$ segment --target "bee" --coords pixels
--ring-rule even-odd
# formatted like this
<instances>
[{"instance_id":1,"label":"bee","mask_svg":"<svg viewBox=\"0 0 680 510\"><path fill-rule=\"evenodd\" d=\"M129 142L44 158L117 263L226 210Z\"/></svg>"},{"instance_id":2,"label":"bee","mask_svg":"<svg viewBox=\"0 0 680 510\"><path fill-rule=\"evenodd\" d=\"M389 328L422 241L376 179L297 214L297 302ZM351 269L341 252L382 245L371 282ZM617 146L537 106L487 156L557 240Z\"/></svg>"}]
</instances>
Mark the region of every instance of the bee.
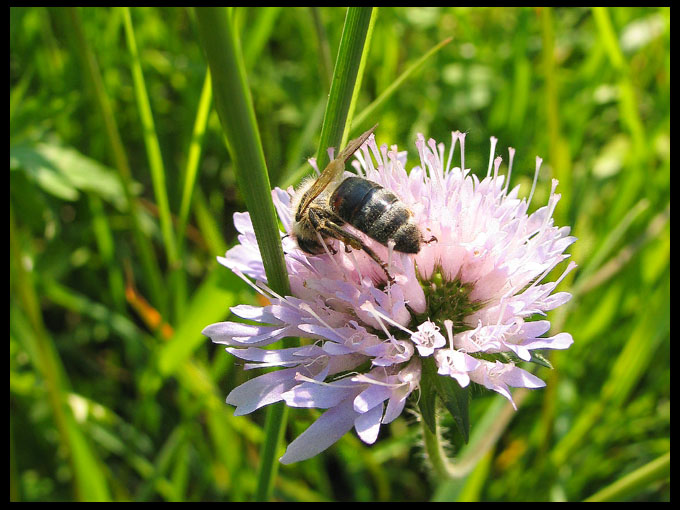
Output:
<instances>
[{"instance_id":1,"label":"bee","mask_svg":"<svg viewBox=\"0 0 680 510\"><path fill-rule=\"evenodd\" d=\"M416 224L412 213L395 194L375 182L356 176L344 177L345 164L367 139L377 126L377 124L350 143L325 168L318 178L305 180L295 192L292 203L295 218L292 233L300 249L310 254L322 254L325 250L323 245L324 239L333 238L343 242L347 252L350 248L361 249L380 265L390 282L394 281L385 262L357 236L341 227L347 223L386 247L390 241L394 243L393 249L400 252L415 254L419 252L424 241L422 233Z\"/></svg>"}]
</instances>

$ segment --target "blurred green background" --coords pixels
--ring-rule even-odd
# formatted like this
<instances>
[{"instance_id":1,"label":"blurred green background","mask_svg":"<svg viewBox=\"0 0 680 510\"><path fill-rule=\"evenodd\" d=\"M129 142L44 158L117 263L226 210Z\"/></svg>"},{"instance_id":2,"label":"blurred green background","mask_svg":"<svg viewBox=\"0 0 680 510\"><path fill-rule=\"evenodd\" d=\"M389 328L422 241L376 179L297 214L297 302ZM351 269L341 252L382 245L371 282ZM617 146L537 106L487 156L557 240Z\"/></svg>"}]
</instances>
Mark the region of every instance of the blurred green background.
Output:
<instances>
[{"instance_id":1,"label":"blurred green background","mask_svg":"<svg viewBox=\"0 0 680 510\"><path fill-rule=\"evenodd\" d=\"M247 501L254 493L264 412L235 418L225 395L248 377L232 357L199 333L206 324L228 319L230 305L258 302L251 289L214 260L235 242L232 212L244 210L217 115L211 110L205 63L192 10L176 8L10 8L10 500ZM574 293L571 302L550 314L554 332L569 331L576 341L569 350L549 355L555 370L538 369L548 387L517 396L521 408L509 414L501 397L477 390L471 408L472 442L478 454L457 480L436 480L428 473L415 416L408 413L384 428L376 445L365 447L353 432L317 458L280 468L273 498L290 501L460 500L469 501L577 501L592 497L640 501L670 500L670 8L555 9L447 8L379 8L376 17L355 119L433 47L450 37L451 41L425 60L352 133L379 121L377 140L409 150L409 168L418 162L414 143L417 132L450 144L451 130L466 130L466 166L485 176L491 135L499 138L497 153L505 157L508 145L517 149L512 179L528 195L537 154L545 160L532 206L546 202L552 177L560 180L556 224L569 225L579 241L569 249L578 267L558 288ZM307 171L306 158L314 154L346 9L330 8L237 8L234 13L272 185L291 186ZM319 415L315 410L292 409L286 438L288 443Z\"/></svg>"}]
</instances>

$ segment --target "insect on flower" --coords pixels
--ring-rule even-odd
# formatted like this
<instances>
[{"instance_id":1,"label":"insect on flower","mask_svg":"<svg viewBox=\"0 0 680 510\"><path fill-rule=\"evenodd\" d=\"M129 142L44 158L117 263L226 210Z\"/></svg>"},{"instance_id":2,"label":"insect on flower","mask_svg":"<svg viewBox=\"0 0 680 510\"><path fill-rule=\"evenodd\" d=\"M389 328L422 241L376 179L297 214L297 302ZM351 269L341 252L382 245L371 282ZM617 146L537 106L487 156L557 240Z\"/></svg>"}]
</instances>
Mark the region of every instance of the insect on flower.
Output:
<instances>
[{"instance_id":1,"label":"insect on flower","mask_svg":"<svg viewBox=\"0 0 680 510\"><path fill-rule=\"evenodd\" d=\"M274 189L271 195L283 228L281 235L291 294L282 296L270 289L249 213L234 213L239 243L217 259L270 301L267 306L235 305L229 311L250 323L226 321L208 325L202 332L237 358L245 361L244 370L279 367L247 380L231 390L226 400L240 417L281 400L289 407L322 409L321 416L289 444L280 461L285 464L302 461L327 449L353 428L364 443L375 444L382 427L396 420L406 408L417 409L425 426L434 431L436 410L442 407L452 413L464 437L468 432L461 417L467 388L473 384L497 392L514 405L511 388L542 388L546 383L520 365L540 362L543 350L567 349L574 341L567 331L547 336L552 324L544 316L570 299L570 294L555 288L577 264L569 263L555 281L544 281L569 255L566 250L575 240L568 226L556 226L552 215L560 199L553 179L546 204L530 210L533 193L524 199L509 183L515 149L510 149L507 174L500 171L501 157L494 158L497 140L492 137L489 168L480 178L465 166L464 133L453 131L447 158L445 145L419 135L415 141L418 163L407 170L407 153L392 145L376 145L372 129L350 143L315 179L310 179L297 189ZM274 343L286 337L308 338L297 347L275 348ZM333 249L336 239L358 253ZM360 148L349 174L344 172L346 163ZM460 166L454 164L453 153L460 146ZM382 273L389 272L390 285L383 285ZM542 161L537 157L534 184ZM437 242L422 238L427 231Z\"/></svg>"},{"instance_id":2,"label":"insect on flower","mask_svg":"<svg viewBox=\"0 0 680 510\"><path fill-rule=\"evenodd\" d=\"M393 249L399 252L416 254L420 251L421 245L425 241L421 232L415 222L413 214L395 194L374 182L358 176L344 177L345 163L360 147L374 131L377 124L352 141L328 164L316 180L306 179L296 191L292 203L295 219L293 234L300 249L310 254L324 254L324 240L328 238L338 239L344 243L346 251L351 248L364 250L386 273L388 280L393 281L385 262L357 236L342 228L346 222L385 246L390 242L394 243Z\"/></svg>"}]
</instances>

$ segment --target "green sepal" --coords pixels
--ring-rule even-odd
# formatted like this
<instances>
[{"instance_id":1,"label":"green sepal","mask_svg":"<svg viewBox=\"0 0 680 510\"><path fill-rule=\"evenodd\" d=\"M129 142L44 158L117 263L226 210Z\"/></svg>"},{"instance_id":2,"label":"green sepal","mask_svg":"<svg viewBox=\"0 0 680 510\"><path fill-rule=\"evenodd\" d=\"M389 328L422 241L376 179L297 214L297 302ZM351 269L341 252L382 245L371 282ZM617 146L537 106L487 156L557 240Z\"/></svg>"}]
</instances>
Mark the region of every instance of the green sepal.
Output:
<instances>
[{"instance_id":1,"label":"green sepal","mask_svg":"<svg viewBox=\"0 0 680 510\"><path fill-rule=\"evenodd\" d=\"M437 392L436 391L436 378L439 377L435 370L433 370L434 364L431 359L423 359L420 386L420 396L418 403L422 418L432 433L436 433L436 422L435 413Z\"/></svg>"},{"instance_id":2,"label":"green sepal","mask_svg":"<svg viewBox=\"0 0 680 510\"><path fill-rule=\"evenodd\" d=\"M469 387L462 388L456 380L448 376L437 375L437 393L442 402L453 418L457 428L465 443L467 444L469 437L470 422L469 421L469 403L470 399L469 392Z\"/></svg>"},{"instance_id":3,"label":"green sepal","mask_svg":"<svg viewBox=\"0 0 680 510\"><path fill-rule=\"evenodd\" d=\"M530 360L523 360L514 353L512 352L488 353L471 353L470 356L492 362L495 361L500 361L504 363L512 362L517 363L524 362L533 363L550 369L554 368L544 355L536 351L531 351L531 356Z\"/></svg>"},{"instance_id":4,"label":"green sepal","mask_svg":"<svg viewBox=\"0 0 680 510\"><path fill-rule=\"evenodd\" d=\"M551 369L553 369L553 367L549 361L539 352L535 351L531 351L531 357L530 362L535 363L541 366Z\"/></svg>"},{"instance_id":5,"label":"green sepal","mask_svg":"<svg viewBox=\"0 0 680 510\"><path fill-rule=\"evenodd\" d=\"M435 413L436 401L437 396L451 415L458 431L464 442L468 443L470 426L469 417L469 388L462 388L456 380L448 376L438 375L433 357L423 358L421 378L421 393L419 405L423 420L433 433L436 429Z\"/></svg>"}]
</instances>

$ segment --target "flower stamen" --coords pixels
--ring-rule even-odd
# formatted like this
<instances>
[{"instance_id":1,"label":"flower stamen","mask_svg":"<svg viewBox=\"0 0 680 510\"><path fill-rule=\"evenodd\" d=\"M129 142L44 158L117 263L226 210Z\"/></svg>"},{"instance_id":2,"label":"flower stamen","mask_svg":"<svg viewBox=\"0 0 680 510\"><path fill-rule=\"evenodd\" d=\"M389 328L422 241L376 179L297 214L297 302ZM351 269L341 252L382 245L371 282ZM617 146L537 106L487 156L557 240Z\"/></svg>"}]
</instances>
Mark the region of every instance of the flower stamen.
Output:
<instances>
[{"instance_id":1,"label":"flower stamen","mask_svg":"<svg viewBox=\"0 0 680 510\"><path fill-rule=\"evenodd\" d=\"M509 189L509 188L512 169L515 153L515 149L509 146L508 150L509 154L508 169L506 179L505 192L506 196Z\"/></svg>"},{"instance_id":2,"label":"flower stamen","mask_svg":"<svg viewBox=\"0 0 680 510\"><path fill-rule=\"evenodd\" d=\"M536 165L534 177L532 184L532 186L529 197L527 203L527 207L530 205L533 197L541 165L543 160L539 157L537 155L536 160Z\"/></svg>"},{"instance_id":3,"label":"flower stamen","mask_svg":"<svg viewBox=\"0 0 680 510\"><path fill-rule=\"evenodd\" d=\"M495 136L491 136L490 139L491 144L490 151L488 167L486 176L487 178L491 175L491 171L493 164L494 160L495 150L498 140Z\"/></svg>"}]
</instances>

